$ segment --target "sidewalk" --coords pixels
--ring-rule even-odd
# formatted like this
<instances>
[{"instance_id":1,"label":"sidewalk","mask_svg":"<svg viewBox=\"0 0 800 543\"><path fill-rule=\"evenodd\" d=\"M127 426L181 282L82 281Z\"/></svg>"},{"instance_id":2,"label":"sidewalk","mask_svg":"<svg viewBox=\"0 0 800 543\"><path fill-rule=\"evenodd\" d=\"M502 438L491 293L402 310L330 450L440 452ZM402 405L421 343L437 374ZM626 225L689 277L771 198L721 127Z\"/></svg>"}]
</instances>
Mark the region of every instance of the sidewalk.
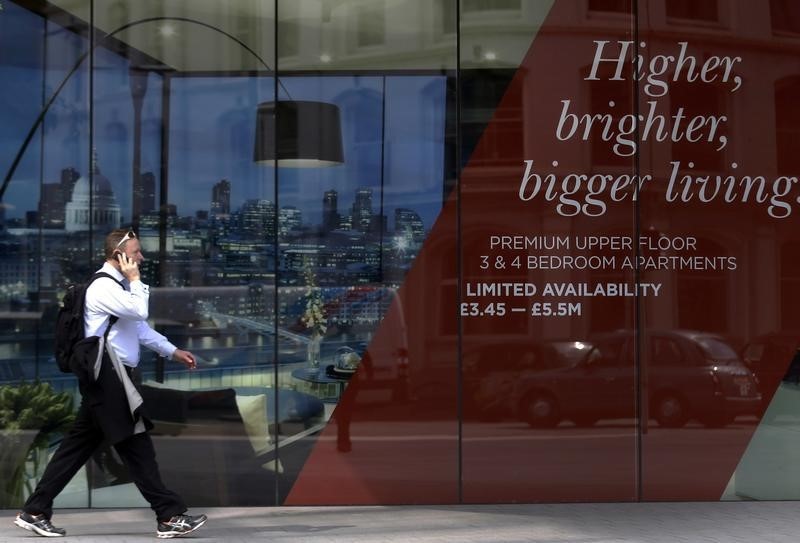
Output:
<instances>
[{"instance_id":1,"label":"sidewalk","mask_svg":"<svg viewBox=\"0 0 800 543\"><path fill-rule=\"evenodd\" d=\"M489 542L590 543L625 542L647 543L754 542L796 542L800 537L800 502L716 502L712 503L657 503L451 506L332 507L216 508L196 512L205 512L210 517L207 525L181 540L234 543L265 541L298 543L333 542ZM155 523L148 509L58 510L54 519L56 525L67 529L69 542L128 542L155 541ZM38 537L13 525L14 511L3 511L5 520L0 523L0 543L53 540Z\"/></svg>"}]
</instances>

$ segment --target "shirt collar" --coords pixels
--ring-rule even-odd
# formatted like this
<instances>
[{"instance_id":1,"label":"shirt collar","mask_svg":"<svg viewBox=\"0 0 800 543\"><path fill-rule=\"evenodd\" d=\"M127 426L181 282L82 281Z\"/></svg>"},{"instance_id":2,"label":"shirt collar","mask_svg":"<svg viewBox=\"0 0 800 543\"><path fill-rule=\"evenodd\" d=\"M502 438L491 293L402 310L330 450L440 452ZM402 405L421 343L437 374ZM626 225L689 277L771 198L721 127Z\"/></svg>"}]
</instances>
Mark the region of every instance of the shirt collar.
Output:
<instances>
[{"instance_id":1,"label":"shirt collar","mask_svg":"<svg viewBox=\"0 0 800 543\"><path fill-rule=\"evenodd\" d=\"M97 271L107 273L113 277L118 281L121 282L126 279L124 275L112 265L108 262L105 262L102 268Z\"/></svg>"}]
</instances>

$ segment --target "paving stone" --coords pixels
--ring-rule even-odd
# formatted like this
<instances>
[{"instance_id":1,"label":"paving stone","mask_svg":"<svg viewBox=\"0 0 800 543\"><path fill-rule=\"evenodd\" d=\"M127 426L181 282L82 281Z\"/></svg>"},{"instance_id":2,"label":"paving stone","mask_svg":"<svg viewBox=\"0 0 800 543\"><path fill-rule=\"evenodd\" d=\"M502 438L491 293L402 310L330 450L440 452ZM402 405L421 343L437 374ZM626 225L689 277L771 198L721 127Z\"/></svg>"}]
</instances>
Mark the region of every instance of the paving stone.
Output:
<instances>
[{"instance_id":1,"label":"paving stone","mask_svg":"<svg viewBox=\"0 0 800 543\"><path fill-rule=\"evenodd\" d=\"M207 542L249 543L254 541L320 543L487 543L710 543L795 542L798 538L798 502L715 502L711 503L656 503L489 505L441 506L216 508L200 511L210 516L207 525L184 539ZM130 542L154 541L155 522L149 509L73 509L56 511L54 523L68 530L69 543ZM41 540L13 525L16 511L0 511L8 522L0 522L0 543Z\"/></svg>"}]
</instances>

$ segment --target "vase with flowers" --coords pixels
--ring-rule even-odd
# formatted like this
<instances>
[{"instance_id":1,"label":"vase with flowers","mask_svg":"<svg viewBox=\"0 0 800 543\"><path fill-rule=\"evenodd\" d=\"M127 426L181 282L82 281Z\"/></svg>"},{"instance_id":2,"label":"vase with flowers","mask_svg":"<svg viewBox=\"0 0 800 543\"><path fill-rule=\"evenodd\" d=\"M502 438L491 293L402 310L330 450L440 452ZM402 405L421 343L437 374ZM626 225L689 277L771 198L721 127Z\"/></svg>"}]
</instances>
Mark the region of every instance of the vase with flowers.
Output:
<instances>
[{"instance_id":1,"label":"vase with flowers","mask_svg":"<svg viewBox=\"0 0 800 543\"><path fill-rule=\"evenodd\" d=\"M317 286L316 277L307 266L304 274L306 284L305 305L305 309L301 320L310 333L309 340L307 346L307 360L309 372L317 372L320 366L321 350L321 345L322 339L327 330L327 322L321 288Z\"/></svg>"}]
</instances>

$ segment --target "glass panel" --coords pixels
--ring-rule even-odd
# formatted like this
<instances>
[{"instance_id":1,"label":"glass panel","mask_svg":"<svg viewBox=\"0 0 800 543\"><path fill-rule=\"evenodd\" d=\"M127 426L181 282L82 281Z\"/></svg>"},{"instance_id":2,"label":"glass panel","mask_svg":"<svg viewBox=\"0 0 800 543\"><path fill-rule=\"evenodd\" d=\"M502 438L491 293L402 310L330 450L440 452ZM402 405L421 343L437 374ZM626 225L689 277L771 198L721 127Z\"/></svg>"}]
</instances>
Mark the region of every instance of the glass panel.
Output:
<instances>
[{"instance_id":1,"label":"glass panel","mask_svg":"<svg viewBox=\"0 0 800 543\"><path fill-rule=\"evenodd\" d=\"M631 0L588 0L588 8L589 12L604 12L615 13L630 14L632 10Z\"/></svg>"},{"instance_id":2,"label":"glass panel","mask_svg":"<svg viewBox=\"0 0 800 543\"><path fill-rule=\"evenodd\" d=\"M631 11L610 19L589 19L587 2L523 2L515 13L508 2L464 2L461 21L462 135L461 218L460 227L462 286L459 296L462 331L463 500L473 503L636 499L636 388L633 349L635 338L634 227L635 145L630 139L635 125L631 79L614 76L633 52L616 42L630 41ZM516 33L490 31L469 7L484 9ZM601 53L610 62L593 63L601 43L609 44ZM617 7L604 2L602 9Z\"/></svg>"},{"instance_id":3,"label":"glass panel","mask_svg":"<svg viewBox=\"0 0 800 543\"><path fill-rule=\"evenodd\" d=\"M114 226L134 227L143 252L142 280L150 286L148 325L179 348L195 355L198 368L190 372L178 361L164 358L164 348L143 349L139 363L145 407L156 427L151 431L164 484L191 506L274 505L278 479L275 455L277 434L287 430L281 423L287 410L275 411L274 227L275 218L273 169L253 162L258 104L272 101L274 58L270 57L274 27L273 3L232 2L220 5L173 2L168 5L98 0L95 4L96 26L105 33L94 54L94 131L97 162L93 211L99 220L117 221L97 226L99 247L106 232ZM116 454L107 449L93 479L92 506L147 506ZM109 214L111 202L102 182L113 192L118 215Z\"/></svg>"},{"instance_id":4,"label":"glass panel","mask_svg":"<svg viewBox=\"0 0 800 543\"><path fill-rule=\"evenodd\" d=\"M498 10L503 11L521 11L521 0L463 0L462 5L463 12L466 13L481 11L494 11Z\"/></svg>"},{"instance_id":5,"label":"glass panel","mask_svg":"<svg viewBox=\"0 0 800 543\"><path fill-rule=\"evenodd\" d=\"M37 12L13 2L4 2L0 20L0 99L4 105L3 122L0 128L0 171L4 180L0 192L0 395L4 417L0 425L1 479L0 507L17 508L34 489L49 456L60 443L77 406L77 383L73 377L59 372L52 355L54 323L58 300L69 282L82 279L89 266L89 232L65 229L66 211L80 177L86 185L89 159L88 62L82 61L88 49L87 25L59 12ZM57 505L79 507L88 505L87 474L82 469L60 496ZM73 3L78 17L88 14L88 2ZM45 412L35 409L36 404L52 407Z\"/></svg>"},{"instance_id":6,"label":"glass panel","mask_svg":"<svg viewBox=\"0 0 800 543\"><path fill-rule=\"evenodd\" d=\"M793 225L797 193L794 178L798 151L792 120L798 111L792 86L798 74L791 57L777 47L770 20L780 2L742 4L729 0L709 2L668 2L664 13L659 2L640 3L640 36L647 36L640 48L645 52L638 101L644 119L639 132L648 135L640 155L642 172L653 176L642 191L640 275L643 284L660 284L659 296L641 298L644 332L641 339L642 500L796 499L800 478L786 452L794 447L798 421L793 404L796 386L784 381L797 348L797 333L790 317L796 270L793 256L782 250L797 243L797 230ZM698 21L730 22L724 45L716 41L720 27L696 25Z\"/></svg>"},{"instance_id":7,"label":"glass panel","mask_svg":"<svg viewBox=\"0 0 800 543\"><path fill-rule=\"evenodd\" d=\"M281 98L293 101L309 101L338 106L342 128L326 138L342 138L344 163L323 168L287 168L279 159L277 207L285 217L296 217L292 227L279 232L280 396L287 401L322 406L322 419L306 427L304 439L284 439L280 448L281 462L292 486L280 488L284 504L452 503L458 500L456 331L452 297L455 287L455 208L448 202L455 175L454 117L454 74L442 69L455 66L455 40L441 37L441 26L454 19L455 3L412 0L379 2L355 0L323 4L321 14L305 3L285 2L279 6L279 33L297 24L308 40L322 39L319 61L302 48L299 57L279 49ZM309 66L324 72L303 72Z\"/></svg>"},{"instance_id":8,"label":"glass panel","mask_svg":"<svg viewBox=\"0 0 800 543\"><path fill-rule=\"evenodd\" d=\"M790 33L795 34L800 33L800 5L790 0L770 0L770 17L772 28L775 33Z\"/></svg>"},{"instance_id":9,"label":"glass panel","mask_svg":"<svg viewBox=\"0 0 800 543\"><path fill-rule=\"evenodd\" d=\"M718 18L718 4L717 0L704 0L700 1L686 0L671 0L665 4L667 17L691 20L706 21L716 21Z\"/></svg>"},{"instance_id":10,"label":"glass panel","mask_svg":"<svg viewBox=\"0 0 800 543\"><path fill-rule=\"evenodd\" d=\"M368 70L375 70L382 73L388 70L454 70L456 66L455 41L455 0L338 0L334 1L279 1L279 71L288 72L311 70L345 73Z\"/></svg>"}]
</instances>

